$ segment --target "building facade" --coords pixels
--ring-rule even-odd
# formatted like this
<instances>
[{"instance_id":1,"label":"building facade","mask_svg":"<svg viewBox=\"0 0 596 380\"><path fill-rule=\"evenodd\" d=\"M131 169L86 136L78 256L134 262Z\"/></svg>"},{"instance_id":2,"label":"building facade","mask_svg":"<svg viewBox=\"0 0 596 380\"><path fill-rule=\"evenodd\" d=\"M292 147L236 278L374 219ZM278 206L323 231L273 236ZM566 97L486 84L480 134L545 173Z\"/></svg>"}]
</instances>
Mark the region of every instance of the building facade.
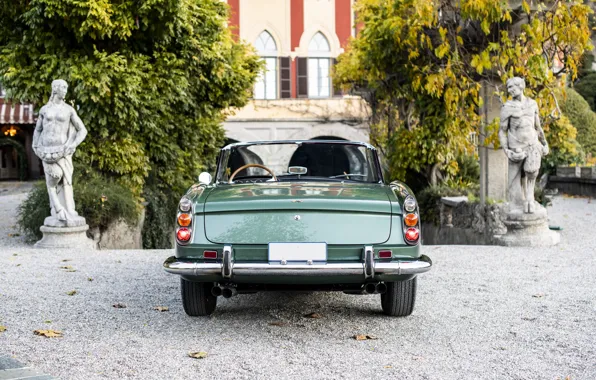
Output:
<instances>
[{"instance_id":1,"label":"building facade","mask_svg":"<svg viewBox=\"0 0 596 380\"><path fill-rule=\"evenodd\" d=\"M32 139L36 121L36 115L34 115L34 106L30 104L25 104L9 102L5 99L5 92L0 84L0 180L22 180L30 178L39 178L43 173L42 165L38 157L34 153L32 149Z\"/></svg>"},{"instance_id":2,"label":"building facade","mask_svg":"<svg viewBox=\"0 0 596 380\"><path fill-rule=\"evenodd\" d=\"M365 122L369 110L360 98L343 94L332 84L332 72L337 56L343 52L350 38L355 35L353 6L354 0L226 0L231 10L229 25L236 38L251 43L266 63L266 68L259 77L253 92L253 98L248 105L228 118L224 124L228 139L235 141L299 139L329 138L368 141L368 127Z\"/></svg>"}]
</instances>

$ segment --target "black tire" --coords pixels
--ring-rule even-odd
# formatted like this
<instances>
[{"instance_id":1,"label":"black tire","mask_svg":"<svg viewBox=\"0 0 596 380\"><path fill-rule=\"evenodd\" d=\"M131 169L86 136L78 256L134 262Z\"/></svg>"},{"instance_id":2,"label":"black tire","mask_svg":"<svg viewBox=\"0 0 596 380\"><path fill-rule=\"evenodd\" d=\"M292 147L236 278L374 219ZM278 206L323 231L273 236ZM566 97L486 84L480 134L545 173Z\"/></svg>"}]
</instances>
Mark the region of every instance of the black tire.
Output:
<instances>
[{"instance_id":1,"label":"black tire","mask_svg":"<svg viewBox=\"0 0 596 380\"><path fill-rule=\"evenodd\" d=\"M211 294L211 288L213 287L213 283L209 282L210 283L193 282L181 279L181 293L184 311L190 316L207 316L212 314L216 308L217 298Z\"/></svg>"},{"instance_id":2,"label":"black tire","mask_svg":"<svg viewBox=\"0 0 596 380\"><path fill-rule=\"evenodd\" d=\"M387 291L383 294L381 294L381 303L384 314L391 316L409 316L413 311L416 297L417 281L417 276L412 279L405 281L391 282L387 282Z\"/></svg>"}]
</instances>

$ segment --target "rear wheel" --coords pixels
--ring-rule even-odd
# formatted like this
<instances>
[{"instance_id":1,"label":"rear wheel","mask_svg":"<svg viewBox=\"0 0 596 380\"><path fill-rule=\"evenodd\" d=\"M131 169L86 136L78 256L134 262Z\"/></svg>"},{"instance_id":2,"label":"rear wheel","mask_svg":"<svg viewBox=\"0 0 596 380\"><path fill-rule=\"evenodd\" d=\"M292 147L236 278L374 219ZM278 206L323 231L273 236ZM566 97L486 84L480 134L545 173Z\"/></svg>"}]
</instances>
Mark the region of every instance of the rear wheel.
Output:
<instances>
[{"instance_id":1,"label":"rear wheel","mask_svg":"<svg viewBox=\"0 0 596 380\"><path fill-rule=\"evenodd\" d=\"M417 276L412 279L406 281L390 282L386 282L387 290L384 294L381 294L381 301L384 314L392 316L408 316L413 312L416 296L417 280Z\"/></svg>"},{"instance_id":2,"label":"rear wheel","mask_svg":"<svg viewBox=\"0 0 596 380\"><path fill-rule=\"evenodd\" d=\"M209 283L193 282L181 279L181 292L184 311L190 316L206 316L212 314L216 308L217 298L211 294L211 288L213 287L213 283Z\"/></svg>"}]
</instances>

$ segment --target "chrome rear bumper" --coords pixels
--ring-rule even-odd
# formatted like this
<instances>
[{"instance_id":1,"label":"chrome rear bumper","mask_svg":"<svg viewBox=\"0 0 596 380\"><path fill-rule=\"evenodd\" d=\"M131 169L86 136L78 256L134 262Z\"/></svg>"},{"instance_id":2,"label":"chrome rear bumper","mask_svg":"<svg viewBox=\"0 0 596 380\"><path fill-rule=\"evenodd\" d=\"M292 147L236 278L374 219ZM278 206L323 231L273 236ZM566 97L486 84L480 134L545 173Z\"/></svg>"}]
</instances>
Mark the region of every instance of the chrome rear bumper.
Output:
<instances>
[{"instance_id":1,"label":"chrome rear bumper","mask_svg":"<svg viewBox=\"0 0 596 380\"><path fill-rule=\"evenodd\" d=\"M368 260L358 263L295 264L267 263L235 263L228 258L227 262L225 256L223 262L203 263L180 259L173 256L167 259L163 265L165 270L170 273L192 277L196 277L220 275L225 278L232 279L237 276L362 276L363 280L382 274L387 275L409 275L427 272L431 269L432 260L423 254L420 258L412 261L399 261L383 262Z\"/></svg>"}]
</instances>

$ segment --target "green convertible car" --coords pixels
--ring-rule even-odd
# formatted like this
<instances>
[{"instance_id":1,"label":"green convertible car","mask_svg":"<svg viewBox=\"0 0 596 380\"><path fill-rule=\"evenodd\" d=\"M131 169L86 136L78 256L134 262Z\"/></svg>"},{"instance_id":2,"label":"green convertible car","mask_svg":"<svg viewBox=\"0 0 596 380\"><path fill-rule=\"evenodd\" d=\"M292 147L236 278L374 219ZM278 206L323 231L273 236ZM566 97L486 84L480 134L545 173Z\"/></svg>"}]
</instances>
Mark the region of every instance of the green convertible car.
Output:
<instances>
[{"instance_id":1,"label":"green convertible car","mask_svg":"<svg viewBox=\"0 0 596 380\"><path fill-rule=\"evenodd\" d=\"M269 141L230 144L220 151L214 184L209 173L202 173L197 184L192 186L179 202L176 231L176 255L163 262L166 272L180 275L183 307L189 316L201 316L213 313L219 296L227 298L240 294L274 290L309 290L340 291L352 294L380 294L383 313L393 316L406 316L412 313L416 296L417 274L429 271L433 263L420 251L420 225L418 205L410 189L401 182L384 183L376 148L366 143L342 141L309 140L305 141Z\"/></svg>"}]
</instances>

